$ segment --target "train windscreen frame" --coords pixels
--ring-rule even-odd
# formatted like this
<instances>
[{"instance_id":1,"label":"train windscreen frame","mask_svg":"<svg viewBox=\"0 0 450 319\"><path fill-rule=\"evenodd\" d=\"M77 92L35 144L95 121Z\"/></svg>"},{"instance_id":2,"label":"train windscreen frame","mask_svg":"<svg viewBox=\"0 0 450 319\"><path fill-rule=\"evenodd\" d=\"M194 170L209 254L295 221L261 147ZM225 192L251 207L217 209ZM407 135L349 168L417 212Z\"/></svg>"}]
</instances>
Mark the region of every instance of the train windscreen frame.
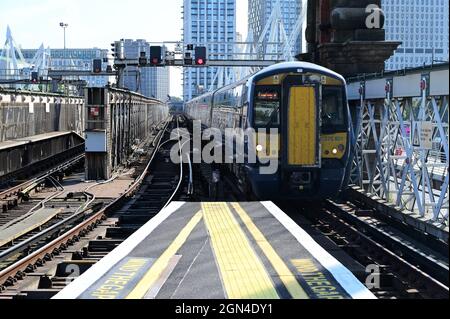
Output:
<instances>
[{"instance_id":1,"label":"train windscreen frame","mask_svg":"<svg viewBox=\"0 0 450 319\"><path fill-rule=\"evenodd\" d=\"M254 128L279 128L281 124L281 90L280 86L257 86L255 92L253 111L253 122Z\"/></svg>"},{"instance_id":2,"label":"train windscreen frame","mask_svg":"<svg viewBox=\"0 0 450 319\"><path fill-rule=\"evenodd\" d=\"M324 133L343 132L347 131L347 112L345 96L345 89L341 86L322 86L322 108L321 112L322 116L322 132Z\"/></svg>"}]
</instances>

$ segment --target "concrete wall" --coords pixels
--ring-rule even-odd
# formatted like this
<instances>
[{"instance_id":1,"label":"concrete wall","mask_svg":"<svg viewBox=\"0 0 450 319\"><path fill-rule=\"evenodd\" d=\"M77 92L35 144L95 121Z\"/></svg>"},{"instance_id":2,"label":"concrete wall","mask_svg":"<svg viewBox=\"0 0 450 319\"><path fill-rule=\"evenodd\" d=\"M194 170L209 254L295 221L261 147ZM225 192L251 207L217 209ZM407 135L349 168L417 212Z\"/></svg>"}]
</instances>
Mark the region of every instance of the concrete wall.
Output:
<instances>
[{"instance_id":1,"label":"concrete wall","mask_svg":"<svg viewBox=\"0 0 450 319\"><path fill-rule=\"evenodd\" d=\"M24 92L4 91L0 91L0 142L22 138L36 135L58 131L73 131L81 135L84 131L84 98L80 97L66 97L58 95Z\"/></svg>"}]
</instances>

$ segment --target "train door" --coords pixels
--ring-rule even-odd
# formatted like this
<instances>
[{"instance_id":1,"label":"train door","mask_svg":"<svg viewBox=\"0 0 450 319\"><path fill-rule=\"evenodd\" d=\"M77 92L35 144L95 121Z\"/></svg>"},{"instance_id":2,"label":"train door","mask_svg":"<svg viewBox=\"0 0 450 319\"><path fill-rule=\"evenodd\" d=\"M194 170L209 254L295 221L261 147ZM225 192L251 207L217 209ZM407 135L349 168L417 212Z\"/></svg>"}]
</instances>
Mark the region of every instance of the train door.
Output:
<instances>
[{"instance_id":1,"label":"train door","mask_svg":"<svg viewBox=\"0 0 450 319\"><path fill-rule=\"evenodd\" d=\"M291 76L286 78L283 84L283 97L284 141L283 145L285 145L284 149L285 165L292 168L320 167L320 157L319 134L320 128L319 113L320 86L316 84L303 84L302 76Z\"/></svg>"}]
</instances>

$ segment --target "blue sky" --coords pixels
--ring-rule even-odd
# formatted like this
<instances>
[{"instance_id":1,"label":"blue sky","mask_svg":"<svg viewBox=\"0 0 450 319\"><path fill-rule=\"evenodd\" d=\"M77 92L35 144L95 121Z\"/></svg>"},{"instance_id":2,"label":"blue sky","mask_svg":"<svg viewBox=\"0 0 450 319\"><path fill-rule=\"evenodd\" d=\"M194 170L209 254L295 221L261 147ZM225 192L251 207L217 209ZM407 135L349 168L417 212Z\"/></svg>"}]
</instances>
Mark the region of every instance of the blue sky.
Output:
<instances>
[{"instance_id":1,"label":"blue sky","mask_svg":"<svg viewBox=\"0 0 450 319\"><path fill-rule=\"evenodd\" d=\"M6 32L6 26L10 25L15 41L24 48L38 48L42 43L53 48L59 48L63 46L63 32L59 25L62 21L69 24L67 32L67 47L91 47L110 48L110 44L114 41L122 38L145 39L152 42L169 41L177 41L181 39L182 19L181 8L183 0L49 0L0 0L0 44L4 44ZM236 0L238 7L238 32L245 34L247 23L247 0ZM177 96L182 94L180 70L174 69L171 73L171 94Z\"/></svg>"}]
</instances>

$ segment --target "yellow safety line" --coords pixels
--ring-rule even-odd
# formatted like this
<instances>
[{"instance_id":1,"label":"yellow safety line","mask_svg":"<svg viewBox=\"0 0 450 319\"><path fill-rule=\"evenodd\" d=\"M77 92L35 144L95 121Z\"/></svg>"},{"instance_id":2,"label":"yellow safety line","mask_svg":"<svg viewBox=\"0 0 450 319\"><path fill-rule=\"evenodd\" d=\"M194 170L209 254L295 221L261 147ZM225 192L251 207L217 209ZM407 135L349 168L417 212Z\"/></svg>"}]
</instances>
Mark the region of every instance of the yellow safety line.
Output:
<instances>
[{"instance_id":1,"label":"yellow safety line","mask_svg":"<svg viewBox=\"0 0 450 319\"><path fill-rule=\"evenodd\" d=\"M205 222L211 238L212 247L214 251L224 287L229 299L280 299L274 285L262 262L253 249L248 239L230 209L226 203L203 203L202 208Z\"/></svg>"},{"instance_id":2,"label":"yellow safety line","mask_svg":"<svg viewBox=\"0 0 450 319\"><path fill-rule=\"evenodd\" d=\"M281 280L291 295L295 299L310 299L308 295L298 282L294 275L262 233L254 223L251 218L238 203L232 203L231 205L238 214L251 234L274 268L278 274Z\"/></svg>"},{"instance_id":3,"label":"yellow safety line","mask_svg":"<svg viewBox=\"0 0 450 319\"><path fill-rule=\"evenodd\" d=\"M192 232L202 219L202 213L201 211L196 214L180 233L167 249L159 258L145 275L142 279L126 298L127 299L140 299L144 298L147 293L156 282L161 275L167 267L172 257L175 256L178 251L183 245L186 241Z\"/></svg>"}]
</instances>

